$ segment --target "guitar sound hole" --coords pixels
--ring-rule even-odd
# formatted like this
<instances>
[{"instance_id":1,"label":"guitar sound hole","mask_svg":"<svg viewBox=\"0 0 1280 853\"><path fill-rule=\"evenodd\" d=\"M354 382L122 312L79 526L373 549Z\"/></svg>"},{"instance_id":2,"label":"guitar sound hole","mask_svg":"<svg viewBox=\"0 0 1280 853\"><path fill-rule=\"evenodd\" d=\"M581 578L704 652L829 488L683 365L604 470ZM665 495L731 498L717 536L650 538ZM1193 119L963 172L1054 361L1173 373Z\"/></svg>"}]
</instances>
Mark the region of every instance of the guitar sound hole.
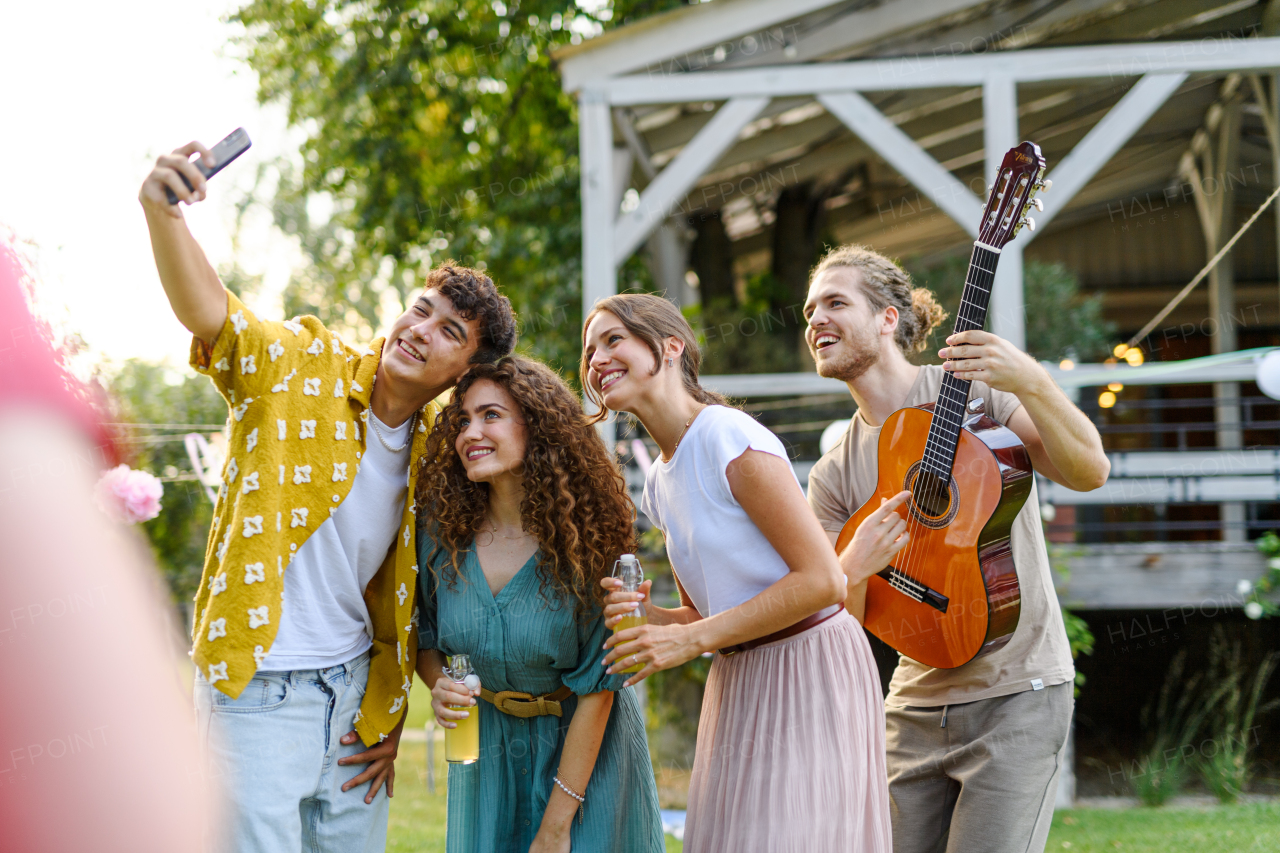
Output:
<instances>
[{"instance_id":1,"label":"guitar sound hole","mask_svg":"<svg viewBox=\"0 0 1280 853\"><path fill-rule=\"evenodd\" d=\"M951 504L951 495L950 482L926 470L918 470L911 487L913 501L921 514L930 518L942 518L947 514Z\"/></svg>"}]
</instances>

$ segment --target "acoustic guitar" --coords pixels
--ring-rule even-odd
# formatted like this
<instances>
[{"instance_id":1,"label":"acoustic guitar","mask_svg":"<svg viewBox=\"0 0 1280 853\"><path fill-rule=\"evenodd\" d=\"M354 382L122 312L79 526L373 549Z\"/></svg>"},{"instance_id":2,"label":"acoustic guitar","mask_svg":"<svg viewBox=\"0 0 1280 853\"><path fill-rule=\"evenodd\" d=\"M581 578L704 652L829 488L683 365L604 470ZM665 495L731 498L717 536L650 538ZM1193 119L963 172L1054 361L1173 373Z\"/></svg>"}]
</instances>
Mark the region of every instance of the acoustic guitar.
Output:
<instances>
[{"instance_id":1,"label":"acoustic guitar","mask_svg":"<svg viewBox=\"0 0 1280 853\"><path fill-rule=\"evenodd\" d=\"M1006 645L1018 625L1021 594L1010 545L1010 528L1030 492L1034 476L1027 451L1014 433L981 410L982 400L969 401L970 382L947 373L935 403L896 410L883 424L878 445L877 490L843 527L836 544L841 552L864 519L885 500L908 488L913 494L904 505L910 540L891 565L868 580L864 627L902 654L933 668L955 668ZM1025 224L1034 229L1026 214L1029 206L1044 207L1034 196L1050 184L1043 179L1045 162L1037 145L1027 141L1006 153L984 209L978 239L974 244L953 332L983 328L1000 252Z\"/></svg>"}]
</instances>

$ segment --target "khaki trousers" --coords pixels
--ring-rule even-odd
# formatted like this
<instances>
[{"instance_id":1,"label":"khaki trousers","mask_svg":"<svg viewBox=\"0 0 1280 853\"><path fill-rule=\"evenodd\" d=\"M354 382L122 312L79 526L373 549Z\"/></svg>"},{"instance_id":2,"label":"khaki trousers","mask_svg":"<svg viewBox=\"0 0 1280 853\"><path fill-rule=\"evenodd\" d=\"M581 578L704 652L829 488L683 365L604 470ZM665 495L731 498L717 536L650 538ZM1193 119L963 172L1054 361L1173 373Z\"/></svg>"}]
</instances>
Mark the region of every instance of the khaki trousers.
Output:
<instances>
[{"instance_id":1,"label":"khaki trousers","mask_svg":"<svg viewBox=\"0 0 1280 853\"><path fill-rule=\"evenodd\" d=\"M964 704L934 707L886 708L889 791L895 853L1023 853L1044 851L1074 705L1073 686L1071 682Z\"/></svg>"}]
</instances>

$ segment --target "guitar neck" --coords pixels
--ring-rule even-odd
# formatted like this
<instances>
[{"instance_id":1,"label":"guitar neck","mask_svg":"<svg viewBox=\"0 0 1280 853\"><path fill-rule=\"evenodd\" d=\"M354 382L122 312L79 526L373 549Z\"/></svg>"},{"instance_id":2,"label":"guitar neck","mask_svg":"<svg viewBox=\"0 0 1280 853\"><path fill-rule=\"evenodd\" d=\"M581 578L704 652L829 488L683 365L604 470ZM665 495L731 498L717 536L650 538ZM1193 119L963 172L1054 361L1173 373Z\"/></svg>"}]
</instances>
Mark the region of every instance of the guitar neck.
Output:
<instances>
[{"instance_id":1,"label":"guitar neck","mask_svg":"<svg viewBox=\"0 0 1280 853\"><path fill-rule=\"evenodd\" d=\"M950 477L960 430L965 415L971 381L958 379L952 373L946 373L939 392L922 462L923 467L943 478ZM986 320L1000 249L975 241L954 328L953 334L975 329L982 329Z\"/></svg>"}]
</instances>

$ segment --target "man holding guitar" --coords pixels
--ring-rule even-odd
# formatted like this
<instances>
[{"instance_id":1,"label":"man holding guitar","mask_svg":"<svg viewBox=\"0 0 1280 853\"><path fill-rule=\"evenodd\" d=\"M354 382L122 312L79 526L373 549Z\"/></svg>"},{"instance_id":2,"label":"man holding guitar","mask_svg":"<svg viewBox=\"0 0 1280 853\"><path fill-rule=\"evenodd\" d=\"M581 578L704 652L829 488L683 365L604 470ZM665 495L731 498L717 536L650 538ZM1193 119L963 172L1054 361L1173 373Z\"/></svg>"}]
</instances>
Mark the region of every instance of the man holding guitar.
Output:
<instances>
[{"instance_id":1,"label":"man holding guitar","mask_svg":"<svg viewBox=\"0 0 1280 853\"><path fill-rule=\"evenodd\" d=\"M1005 457L997 454L1006 484L1021 478L1022 509L1007 511L1004 556L1017 565L1006 634L951 669L925 665L903 654L886 698L888 768L895 852L952 850L1021 851L1044 849L1073 707L1074 668L1053 587L1033 479L1004 465ZM820 375L845 381L857 407L847 434L810 472L808 500L834 544L847 521L877 492L878 448L896 439L880 429L896 410L938 401L947 376L970 381L967 400L958 399L969 425L984 406L988 428L1006 427L1020 440L1036 471L1073 490L1092 490L1104 484L1110 468L1097 431L1031 356L978 326L948 337L941 367L910 364L908 354L923 349L929 333L947 316L928 290L913 287L907 274L889 259L859 246L833 249L815 268L805 307L806 338ZM917 550L931 519L919 499L928 486L920 474L887 485L894 491L910 485L915 503L900 510L910 521L893 566L928 563L937 553ZM907 600L884 580L891 568L859 564L846 545L840 559L849 577L848 610L875 631L867 614L868 577L888 596ZM908 603L940 617L948 599L939 593L938 602ZM989 618L986 598L980 601L982 616L994 626L1002 606L993 595ZM961 614L963 600L951 592L950 615ZM953 443L955 461L953 490L964 474ZM963 505L965 492L951 491L951 502ZM913 629L903 620L898 630L904 637ZM960 317L974 317L962 301Z\"/></svg>"}]
</instances>

